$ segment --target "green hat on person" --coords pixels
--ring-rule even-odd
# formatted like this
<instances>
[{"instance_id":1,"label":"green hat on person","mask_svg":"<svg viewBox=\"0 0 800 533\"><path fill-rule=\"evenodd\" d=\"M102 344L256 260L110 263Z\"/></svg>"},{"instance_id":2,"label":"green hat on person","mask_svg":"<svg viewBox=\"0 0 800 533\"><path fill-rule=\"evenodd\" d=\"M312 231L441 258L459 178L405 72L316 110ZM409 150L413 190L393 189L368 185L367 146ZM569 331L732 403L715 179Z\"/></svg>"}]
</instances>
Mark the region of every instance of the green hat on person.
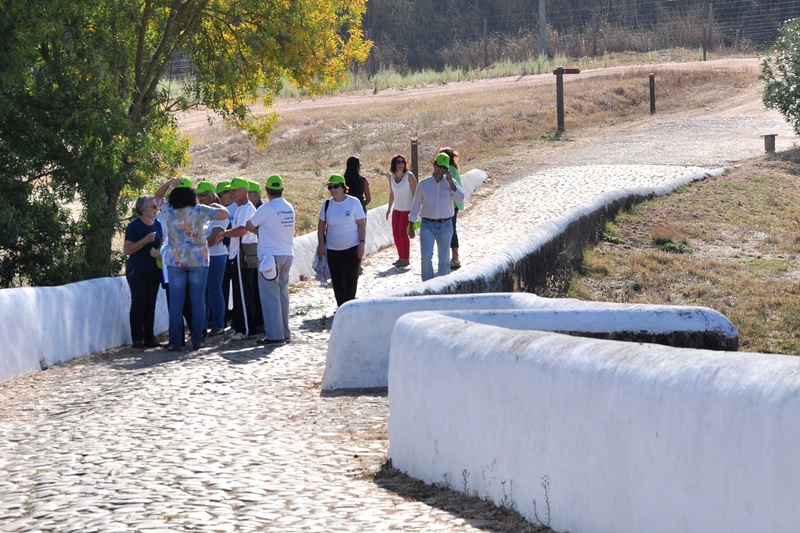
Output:
<instances>
[{"instance_id":1,"label":"green hat on person","mask_svg":"<svg viewBox=\"0 0 800 533\"><path fill-rule=\"evenodd\" d=\"M180 178L182 180L181 184L175 186L174 188L193 188L193 183L191 178L185 176Z\"/></svg>"},{"instance_id":2,"label":"green hat on person","mask_svg":"<svg viewBox=\"0 0 800 533\"><path fill-rule=\"evenodd\" d=\"M336 174L332 175L331 175L327 182L327 185L333 185L337 184L346 185L346 182L344 177L340 175Z\"/></svg>"},{"instance_id":3,"label":"green hat on person","mask_svg":"<svg viewBox=\"0 0 800 533\"><path fill-rule=\"evenodd\" d=\"M249 190L249 184L247 180L241 177L236 177L231 181L230 186L230 190L241 189L245 189Z\"/></svg>"},{"instance_id":4,"label":"green hat on person","mask_svg":"<svg viewBox=\"0 0 800 533\"><path fill-rule=\"evenodd\" d=\"M196 190L197 194L202 194L208 192L216 192L216 187L212 182L208 181L202 181L197 184Z\"/></svg>"},{"instance_id":5,"label":"green hat on person","mask_svg":"<svg viewBox=\"0 0 800 533\"><path fill-rule=\"evenodd\" d=\"M259 183L255 181L249 181L248 179L248 191L251 192L257 192L260 194L263 192L261 187Z\"/></svg>"},{"instance_id":6,"label":"green hat on person","mask_svg":"<svg viewBox=\"0 0 800 533\"><path fill-rule=\"evenodd\" d=\"M217 184L215 192L219 195L225 192L230 191L230 182L226 181L222 181Z\"/></svg>"},{"instance_id":7,"label":"green hat on person","mask_svg":"<svg viewBox=\"0 0 800 533\"><path fill-rule=\"evenodd\" d=\"M281 176L277 175L271 175L266 181L265 185L267 190L283 190L284 186L283 180L282 180Z\"/></svg>"},{"instance_id":8,"label":"green hat on person","mask_svg":"<svg viewBox=\"0 0 800 533\"><path fill-rule=\"evenodd\" d=\"M444 153L439 153L436 158L435 163L438 167L439 166L446 168L449 168L450 164L450 158L448 154Z\"/></svg>"}]
</instances>

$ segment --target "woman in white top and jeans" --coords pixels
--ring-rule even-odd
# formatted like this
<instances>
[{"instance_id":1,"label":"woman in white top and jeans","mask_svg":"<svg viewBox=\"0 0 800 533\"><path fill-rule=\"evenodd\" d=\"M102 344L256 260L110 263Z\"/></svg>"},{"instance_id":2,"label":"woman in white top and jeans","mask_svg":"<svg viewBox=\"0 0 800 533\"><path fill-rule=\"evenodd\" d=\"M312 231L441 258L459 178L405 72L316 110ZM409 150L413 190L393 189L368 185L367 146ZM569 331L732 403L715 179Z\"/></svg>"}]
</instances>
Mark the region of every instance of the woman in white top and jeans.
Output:
<instances>
[{"instance_id":1,"label":"woman in white top and jeans","mask_svg":"<svg viewBox=\"0 0 800 533\"><path fill-rule=\"evenodd\" d=\"M356 198L348 195L344 177L340 175L331 175L327 183L327 187L332 197L322 203L319 214L317 255L320 259L327 254L327 260L331 276L331 282L338 307L355 298L361 260L364 256L366 227L366 216L360 201Z\"/></svg>"},{"instance_id":2,"label":"woman in white top and jeans","mask_svg":"<svg viewBox=\"0 0 800 533\"><path fill-rule=\"evenodd\" d=\"M413 197L416 190L417 181L413 173L407 170L405 157L399 154L392 158L390 168L391 172L390 179L391 187L386 217L388 221L390 211L392 215L392 231L398 254L398 260L393 263L396 267L406 267L410 265L410 239L407 231L409 214Z\"/></svg>"}]
</instances>

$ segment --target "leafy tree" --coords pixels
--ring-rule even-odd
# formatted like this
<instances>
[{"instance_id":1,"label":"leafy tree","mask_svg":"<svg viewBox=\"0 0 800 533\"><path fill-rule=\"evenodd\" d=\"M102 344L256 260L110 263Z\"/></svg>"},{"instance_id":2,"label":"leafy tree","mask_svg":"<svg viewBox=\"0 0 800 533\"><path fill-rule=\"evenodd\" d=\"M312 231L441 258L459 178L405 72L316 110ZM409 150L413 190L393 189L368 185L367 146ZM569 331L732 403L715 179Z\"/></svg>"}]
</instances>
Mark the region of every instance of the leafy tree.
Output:
<instances>
[{"instance_id":1,"label":"leafy tree","mask_svg":"<svg viewBox=\"0 0 800 533\"><path fill-rule=\"evenodd\" d=\"M762 71L761 78L765 83L763 94L763 101L766 107L780 111L792 125L795 132L800 135L800 18L796 18L782 25L774 49L774 56L762 58Z\"/></svg>"},{"instance_id":2,"label":"leafy tree","mask_svg":"<svg viewBox=\"0 0 800 533\"><path fill-rule=\"evenodd\" d=\"M0 109L0 286L9 286L21 278L33 285L57 284L118 273L123 257L112 253L112 238L119 232L130 201L156 177L173 174L186 162L188 143L178 131L173 112L203 105L219 113L227 122L251 133L263 147L276 119L275 114L251 115L248 105L259 99L268 109L285 80L314 94L333 88L345 78L352 63L365 60L371 44L363 39L361 26L366 0L49 0L0 0ZM192 80L174 92L162 79L175 58L186 59L192 66Z\"/></svg>"}]
</instances>

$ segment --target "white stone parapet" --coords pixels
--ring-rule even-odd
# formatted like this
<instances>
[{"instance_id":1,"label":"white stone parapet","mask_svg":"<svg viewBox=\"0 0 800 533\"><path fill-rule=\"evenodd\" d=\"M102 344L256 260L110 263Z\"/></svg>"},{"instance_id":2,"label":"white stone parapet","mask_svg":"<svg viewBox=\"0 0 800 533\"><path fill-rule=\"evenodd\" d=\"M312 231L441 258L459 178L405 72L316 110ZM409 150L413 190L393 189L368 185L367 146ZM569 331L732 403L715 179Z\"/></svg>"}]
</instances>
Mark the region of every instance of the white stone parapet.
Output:
<instances>
[{"instance_id":1,"label":"white stone parapet","mask_svg":"<svg viewBox=\"0 0 800 533\"><path fill-rule=\"evenodd\" d=\"M791 356L681 349L649 344L612 342L537 331L523 331L481 324L480 317L430 312L404 314L393 329L389 373L389 455L394 467L428 483L437 483L515 508L531 521L546 520L555 531L627 531L668 532L753 531L796 532L800 510L793 498L800 488L800 467L795 448L800 439L800 361Z\"/></svg>"}]
</instances>

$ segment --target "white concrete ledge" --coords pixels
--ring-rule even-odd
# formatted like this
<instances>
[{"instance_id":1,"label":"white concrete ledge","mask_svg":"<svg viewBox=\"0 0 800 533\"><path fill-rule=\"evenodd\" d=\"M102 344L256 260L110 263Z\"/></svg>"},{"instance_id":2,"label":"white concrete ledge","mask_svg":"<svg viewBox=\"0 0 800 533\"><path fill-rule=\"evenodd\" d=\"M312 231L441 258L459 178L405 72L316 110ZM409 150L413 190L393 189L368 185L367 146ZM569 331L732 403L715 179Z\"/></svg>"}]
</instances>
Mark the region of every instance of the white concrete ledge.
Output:
<instances>
[{"instance_id":1,"label":"white concrete ledge","mask_svg":"<svg viewBox=\"0 0 800 533\"><path fill-rule=\"evenodd\" d=\"M534 499L539 517L545 519L545 505L551 505L550 527L558 531L634 531L665 532L754 531L789 532L798 529L800 510L793 498L800 488L800 467L795 448L800 439L800 361L789 356L679 349L654 345L605 341L534 331L519 331L480 324L481 315L454 318L441 313L423 312L401 316L392 335L389 380L389 453L393 466L423 481L440 483L502 503L512 504L527 518L534 521ZM546 477L550 484L546 495L542 483Z\"/></svg>"},{"instance_id":2,"label":"white concrete ledge","mask_svg":"<svg viewBox=\"0 0 800 533\"><path fill-rule=\"evenodd\" d=\"M0 290L0 307L3 316L0 320L0 336L4 344L0 360L0 381L33 372L67 360L131 342L129 320L130 294L128 284L124 277L94 279L56 287L22 288ZM165 331L168 326L165 292L160 288L156 314L156 332Z\"/></svg>"},{"instance_id":3,"label":"white concrete ledge","mask_svg":"<svg viewBox=\"0 0 800 533\"><path fill-rule=\"evenodd\" d=\"M738 342L738 332L728 319L714 310L700 307L643 305L588 302L572 299L549 299L526 293L491 293L481 294L433 296L415 296L381 299L369 298L348 302L337 311L332 325L322 386L323 390L385 387L389 384L388 375L392 332L398 320L406 313L427 310L444 311L448 316L461 317L466 313L472 322L500 325L514 329L536 329L587 334L602 334L611 337L649 334L654 338L667 335L699 335L708 340L718 339L720 346L735 349Z\"/></svg>"}]
</instances>

